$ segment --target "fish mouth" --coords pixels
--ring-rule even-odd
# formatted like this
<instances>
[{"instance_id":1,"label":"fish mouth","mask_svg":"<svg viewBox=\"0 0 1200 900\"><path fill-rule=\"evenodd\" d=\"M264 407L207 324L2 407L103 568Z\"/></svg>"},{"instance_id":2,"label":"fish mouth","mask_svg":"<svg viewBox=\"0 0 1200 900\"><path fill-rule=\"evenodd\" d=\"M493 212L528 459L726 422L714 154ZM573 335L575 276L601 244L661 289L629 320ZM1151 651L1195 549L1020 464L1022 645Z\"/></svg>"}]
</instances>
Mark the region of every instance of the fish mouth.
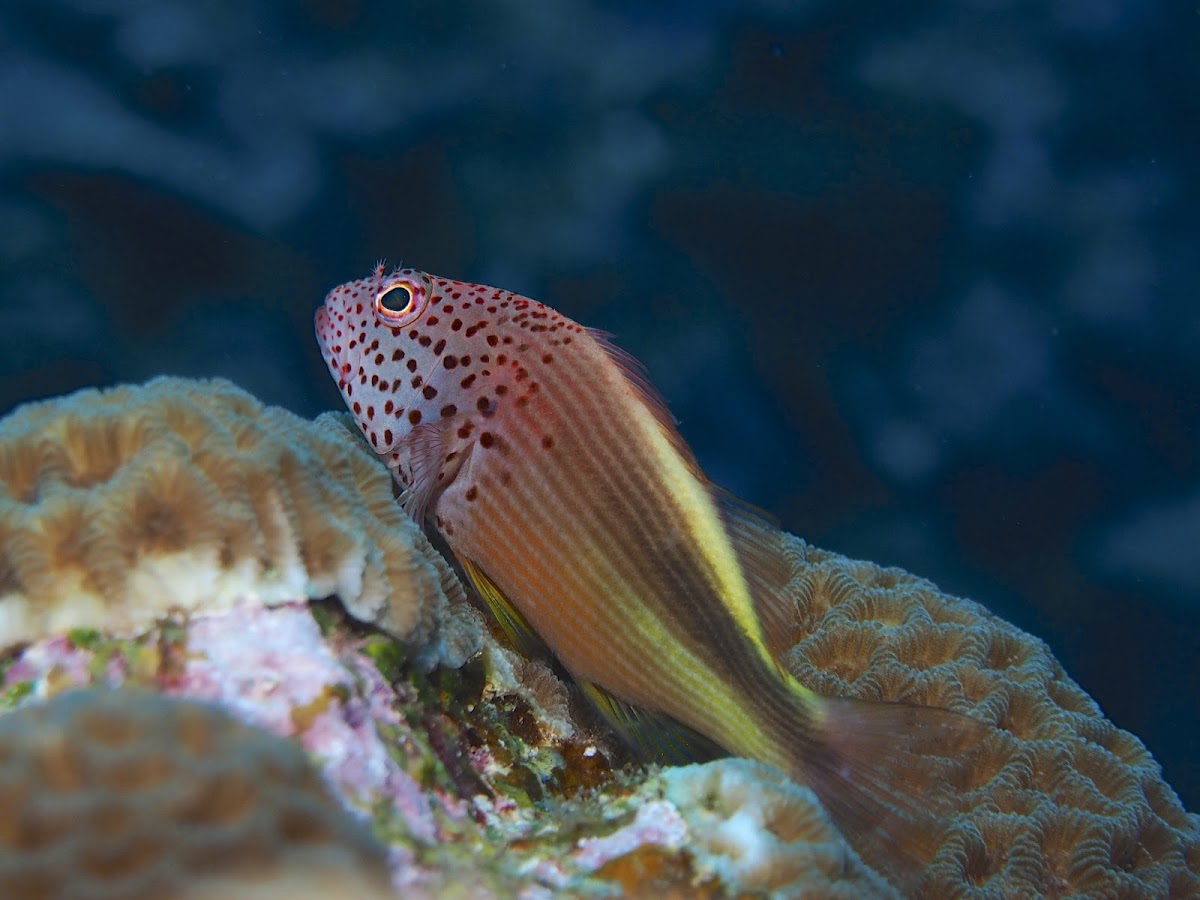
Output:
<instances>
[{"instance_id":1,"label":"fish mouth","mask_svg":"<svg viewBox=\"0 0 1200 900\"><path fill-rule=\"evenodd\" d=\"M326 306L320 306L314 314L314 329L317 341L324 355L330 356L330 351L332 332L330 317Z\"/></svg>"},{"instance_id":2,"label":"fish mouth","mask_svg":"<svg viewBox=\"0 0 1200 900\"><path fill-rule=\"evenodd\" d=\"M340 380L340 365L330 347L330 321L327 309L324 305L317 309L314 315L314 331L320 351L325 360L330 371L336 380Z\"/></svg>"}]
</instances>

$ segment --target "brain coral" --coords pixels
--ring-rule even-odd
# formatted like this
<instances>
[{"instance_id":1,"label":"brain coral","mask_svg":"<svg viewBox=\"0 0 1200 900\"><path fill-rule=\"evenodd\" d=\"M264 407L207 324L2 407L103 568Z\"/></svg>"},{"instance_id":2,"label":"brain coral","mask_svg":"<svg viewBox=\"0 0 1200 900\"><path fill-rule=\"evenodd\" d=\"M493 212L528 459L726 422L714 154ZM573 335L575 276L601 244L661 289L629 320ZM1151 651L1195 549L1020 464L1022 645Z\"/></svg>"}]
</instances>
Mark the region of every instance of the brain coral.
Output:
<instances>
[{"instance_id":1,"label":"brain coral","mask_svg":"<svg viewBox=\"0 0 1200 900\"><path fill-rule=\"evenodd\" d=\"M934 705L966 713L997 727L956 784L957 814L925 870L917 892L919 896L979 898L1032 897L1179 898L1200 896L1200 817L1188 814L1162 779L1160 768L1137 738L1108 722L1092 699L1067 676L1043 643L992 615L977 604L943 594L930 583L902 571L851 560L813 548L796 537L781 537L792 564L791 587L798 611L785 663L802 681L822 693Z\"/></svg>"},{"instance_id":2,"label":"brain coral","mask_svg":"<svg viewBox=\"0 0 1200 900\"><path fill-rule=\"evenodd\" d=\"M462 590L448 566L394 502L390 476L334 415L310 423L281 408L266 407L230 383L161 377L143 385L81 391L67 397L25 405L0 421L0 648L74 627L103 627L109 631L141 629L167 611L216 610L248 595L267 602L337 594L352 615L419 643L427 641L450 600L462 599ZM475 646L462 634L440 646L444 659L460 662Z\"/></svg>"},{"instance_id":3,"label":"brain coral","mask_svg":"<svg viewBox=\"0 0 1200 900\"><path fill-rule=\"evenodd\" d=\"M279 601L337 593L352 613L435 650L424 661L463 662L477 637L446 642L448 598L462 599L457 581L394 502L389 475L336 416L310 423L259 403L226 383L158 379L141 388L123 388L27 406L5 419L0 434L0 646L78 626L139 631L170 608L223 611L244 595ZM945 706L995 726L975 756L954 775L955 809L941 842L930 846L913 894L923 897L1200 897L1200 820L1184 811L1140 741L1111 724L1036 638L910 574L837 556L780 533L775 564L758 567L787 583L795 609L768 622L788 668L821 693ZM589 894L600 882L635 895L887 896L893 894L836 834L813 795L763 766L731 759L644 776L586 767L598 754L557 735L590 733L570 725L566 693L543 666L509 666L509 673L537 702L514 704L505 678L485 690L477 673L456 683L468 696L395 684L406 704L449 703L444 709L392 708L385 720L407 729L394 748L413 772L442 771L437 789L411 778L412 787L486 816L486 829L465 815L429 829L429 845L398 866L433 896L472 875L467 897L495 875L495 896L511 896L510 883ZM38 896L72 871L151 879L184 870L193 856L141 868L143 839L156 849L191 831L175 816L204 809L181 801L159 808L159 826L136 831L148 804L203 781L214 808L233 799L221 784L248 785L254 810L238 823L272 863L256 882L262 897L378 893L377 850L331 841L355 867L326 866L324 853L293 854L280 834L305 837L303 822L320 822L342 835L336 805L313 819L272 816L275 802L317 803L325 787L274 762L278 748L256 755L236 738L198 750L195 736L224 734L216 725L189 730L183 723L224 721L210 710L145 697L132 708L100 695L91 718L74 698L0 717L0 896ZM193 881L185 887L196 900L245 894L243 881ZM607 782L604 800L577 800L567 785ZM10 689L40 668L28 661L8 670ZM635 808L614 832L610 813L627 801ZM132 829L126 842L102 839L107 826ZM189 648L198 649L198 627L215 617L189 624ZM81 794L82 773L106 789ZM283 779L298 779L297 796L283 795ZM164 880L159 896L183 896Z\"/></svg>"},{"instance_id":4,"label":"brain coral","mask_svg":"<svg viewBox=\"0 0 1200 900\"><path fill-rule=\"evenodd\" d=\"M242 724L213 707L136 691L85 690L63 694L46 704L25 707L0 718L0 896L16 898L138 898L243 896L241 888L294 880L297 872L306 873L310 884L355 885L358 896L385 896L388 876L385 853L366 828L345 812L297 744ZM211 881L224 888L216 894L204 889Z\"/></svg>"}]
</instances>

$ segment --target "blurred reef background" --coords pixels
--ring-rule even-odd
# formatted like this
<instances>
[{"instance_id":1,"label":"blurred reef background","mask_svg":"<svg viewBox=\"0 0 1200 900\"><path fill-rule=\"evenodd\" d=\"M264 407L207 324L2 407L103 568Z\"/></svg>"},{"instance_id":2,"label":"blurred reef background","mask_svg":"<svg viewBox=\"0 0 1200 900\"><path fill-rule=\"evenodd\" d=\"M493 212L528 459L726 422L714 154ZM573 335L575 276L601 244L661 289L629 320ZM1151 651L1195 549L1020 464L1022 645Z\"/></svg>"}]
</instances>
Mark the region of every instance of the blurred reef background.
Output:
<instances>
[{"instance_id":1,"label":"blurred reef background","mask_svg":"<svg viewBox=\"0 0 1200 900\"><path fill-rule=\"evenodd\" d=\"M582 0L308 0L286 5L253 0L11 0L0 12L0 413L30 399L161 374L228 377L260 398L306 416L342 406L312 339L312 313L329 287L367 273L378 258L525 292L606 331L646 363L709 475L816 545L918 573L1041 637L1114 722L1145 740L1188 809L1200 809L1200 154L1200 13L1194 3L1103 0L881 3Z\"/></svg>"}]
</instances>

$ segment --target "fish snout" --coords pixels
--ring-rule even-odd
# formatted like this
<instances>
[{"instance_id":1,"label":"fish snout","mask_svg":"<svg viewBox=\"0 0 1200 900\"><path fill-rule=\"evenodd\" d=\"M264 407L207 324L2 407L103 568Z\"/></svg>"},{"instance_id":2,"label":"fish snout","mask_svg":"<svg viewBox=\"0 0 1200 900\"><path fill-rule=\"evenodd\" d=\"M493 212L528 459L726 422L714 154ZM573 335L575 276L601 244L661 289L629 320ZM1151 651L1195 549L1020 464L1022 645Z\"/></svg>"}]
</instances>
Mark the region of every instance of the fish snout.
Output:
<instances>
[{"instance_id":1,"label":"fish snout","mask_svg":"<svg viewBox=\"0 0 1200 900\"><path fill-rule=\"evenodd\" d=\"M314 328L319 350L327 365L331 374L340 385L343 378L341 362L334 348L335 336L328 312L325 305L317 309L314 316Z\"/></svg>"},{"instance_id":2,"label":"fish snout","mask_svg":"<svg viewBox=\"0 0 1200 900\"><path fill-rule=\"evenodd\" d=\"M323 347L326 345L328 332L329 319L327 311L324 305L318 307L314 315L314 325L317 338Z\"/></svg>"}]
</instances>

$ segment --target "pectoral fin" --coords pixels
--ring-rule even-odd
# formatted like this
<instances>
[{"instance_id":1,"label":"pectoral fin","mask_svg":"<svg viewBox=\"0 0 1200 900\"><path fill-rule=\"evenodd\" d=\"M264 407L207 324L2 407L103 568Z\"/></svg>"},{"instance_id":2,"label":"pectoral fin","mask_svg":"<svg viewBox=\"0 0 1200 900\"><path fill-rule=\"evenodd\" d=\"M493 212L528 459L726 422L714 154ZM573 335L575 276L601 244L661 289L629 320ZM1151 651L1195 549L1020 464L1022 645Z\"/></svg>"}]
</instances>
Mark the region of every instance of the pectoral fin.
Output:
<instances>
[{"instance_id":1,"label":"pectoral fin","mask_svg":"<svg viewBox=\"0 0 1200 900\"><path fill-rule=\"evenodd\" d=\"M500 628L514 650L526 657L547 656L549 652L540 638L528 623L524 617L503 592L479 566L468 558L460 556L459 560L465 573L476 591L488 606Z\"/></svg>"},{"instance_id":2,"label":"pectoral fin","mask_svg":"<svg viewBox=\"0 0 1200 900\"><path fill-rule=\"evenodd\" d=\"M596 684L580 680L577 682L591 703L607 722L626 742L640 760L668 765L680 765L714 759L728 754L707 738L667 717L632 706Z\"/></svg>"},{"instance_id":3,"label":"pectoral fin","mask_svg":"<svg viewBox=\"0 0 1200 900\"><path fill-rule=\"evenodd\" d=\"M442 424L427 423L414 427L404 441L408 448L410 463L408 486L401 494L401 503L416 523L422 523L436 494L445 487L439 483L437 476L442 465L447 446L446 430Z\"/></svg>"}]
</instances>

